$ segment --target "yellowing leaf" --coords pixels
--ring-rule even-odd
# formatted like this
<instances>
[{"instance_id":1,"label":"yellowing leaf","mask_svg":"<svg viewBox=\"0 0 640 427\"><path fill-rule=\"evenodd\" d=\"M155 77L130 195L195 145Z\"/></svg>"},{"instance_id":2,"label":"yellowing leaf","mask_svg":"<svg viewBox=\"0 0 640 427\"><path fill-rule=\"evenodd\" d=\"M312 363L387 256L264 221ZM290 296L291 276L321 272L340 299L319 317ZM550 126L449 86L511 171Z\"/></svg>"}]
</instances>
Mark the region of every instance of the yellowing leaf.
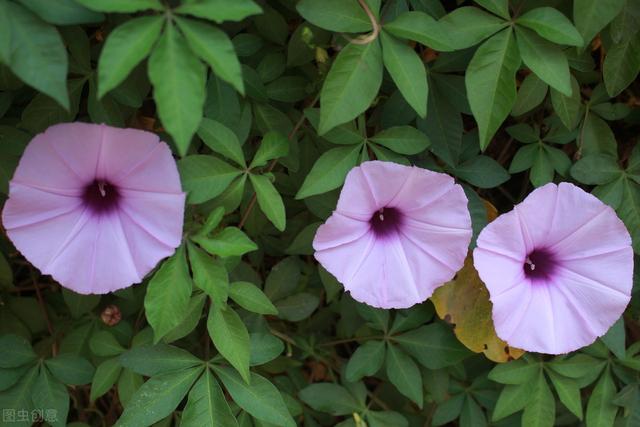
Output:
<instances>
[{"instance_id":1,"label":"yellowing leaf","mask_svg":"<svg viewBox=\"0 0 640 427\"><path fill-rule=\"evenodd\" d=\"M460 342L475 353L483 352L490 360L501 363L518 358L524 354L523 350L511 347L497 336L495 330L492 318L492 304L489 299L489 294L473 265L473 259L470 253L463 266L454 279L436 290L431 298L439 317L454 325L454 332ZM490 222L497 217L497 209L485 200L488 218Z\"/></svg>"},{"instance_id":2,"label":"yellowing leaf","mask_svg":"<svg viewBox=\"0 0 640 427\"><path fill-rule=\"evenodd\" d=\"M506 362L520 357L525 351L511 347L496 335L492 318L492 307L487 289L481 281L473 265L472 257L468 256L463 267L454 279L436 290L431 298L439 317L454 325L454 331L459 341L472 351L477 353L484 352L485 356L494 362Z\"/></svg>"}]
</instances>

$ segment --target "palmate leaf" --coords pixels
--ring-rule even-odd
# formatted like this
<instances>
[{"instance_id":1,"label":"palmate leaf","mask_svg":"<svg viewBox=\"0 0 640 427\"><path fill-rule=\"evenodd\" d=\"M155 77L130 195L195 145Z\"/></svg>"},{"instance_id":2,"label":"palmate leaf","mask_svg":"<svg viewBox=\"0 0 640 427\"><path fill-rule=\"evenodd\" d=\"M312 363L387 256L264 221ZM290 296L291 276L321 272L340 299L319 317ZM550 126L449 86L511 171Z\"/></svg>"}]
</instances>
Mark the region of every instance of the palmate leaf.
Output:
<instances>
[{"instance_id":1,"label":"palmate leaf","mask_svg":"<svg viewBox=\"0 0 640 427\"><path fill-rule=\"evenodd\" d=\"M214 344L220 353L240 374L247 384L250 380L249 364L250 358L250 343L248 331L242 320L236 312L230 307L223 307L213 304L210 309L207 324L207 328Z\"/></svg>"},{"instance_id":2,"label":"palmate leaf","mask_svg":"<svg viewBox=\"0 0 640 427\"><path fill-rule=\"evenodd\" d=\"M196 380L202 372L205 367L194 367L185 370L181 370L153 376L136 391L126 406L124 412L115 425L119 427L138 427L149 426L171 414L187 394Z\"/></svg>"},{"instance_id":3,"label":"palmate leaf","mask_svg":"<svg viewBox=\"0 0 640 427\"><path fill-rule=\"evenodd\" d=\"M175 140L178 151L181 155L185 155L202 117L205 98L206 68L190 49L186 48L187 44L184 38L173 25L167 25L164 32L153 50L149 59L149 77L154 88L154 97L162 123Z\"/></svg>"},{"instance_id":4,"label":"palmate leaf","mask_svg":"<svg viewBox=\"0 0 640 427\"><path fill-rule=\"evenodd\" d=\"M428 88L425 67L417 53L409 46L383 31L381 35L382 51L384 64L403 96L421 118L425 118L427 111L427 106Z\"/></svg>"},{"instance_id":5,"label":"palmate leaf","mask_svg":"<svg viewBox=\"0 0 640 427\"><path fill-rule=\"evenodd\" d=\"M0 13L6 20L0 33L0 57L21 80L52 98L63 107L68 110L70 106L66 82L68 63L67 54L61 37L54 27L45 23L31 11L18 4L5 0L1 0L0 5Z\"/></svg>"},{"instance_id":6,"label":"palmate leaf","mask_svg":"<svg viewBox=\"0 0 640 427\"><path fill-rule=\"evenodd\" d=\"M237 421L232 412L219 384L209 370L207 369L195 384L189 393L187 404L182 414L181 426L188 427L233 427L238 425Z\"/></svg>"},{"instance_id":7,"label":"palmate leaf","mask_svg":"<svg viewBox=\"0 0 640 427\"><path fill-rule=\"evenodd\" d=\"M98 66L98 98L101 98L108 92L120 84L140 61L148 55L159 36L165 20L158 16L151 16L132 19L117 27L108 37L102 50Z\"/></svg>"},{"instance_id":8,"label":"palmate leaf","mask_svg":"<svg viewBox=\"0 0 640 427\"><path fill-rule=\"evenodd\" d=\"M150 280L144 302L145 309L147 318L154 330L154 342L157 342L173 328L179 324L186 314L192 290L192 283L187 264L184 245L181 245L173 256L164 262L160 268Z\"/></svg>"},{"instance_id":9,"label":"palmate leaf","mask_svg":"<svg viewBox=\"0 0 640 427\"><path fill-rule=\"evenodd\" d=\"M320 98L321 110L319 128L319 134L324 134L336 126L354 119L369 107L376 96L382 82L383 70L383 63L380 43L377 39L365 45L352 43L347 45L338 55L327 76L322 88Z\"/></svg>"},{"instance_id":10,"label":"palmate leaf","mask_svg":"<svg viewBox=\"0 0 640 427\"><path fill-rule=\"evenodd\" d=\"M479 128L480 147L484 150L488 146L493 136L513 107L516 97L515 74L520 64L520 56L511 29L506 29L492 37L479 47L468 66L465 82L470 106Z\"/></svg>"},{"instance_id":11,"label":"palmate leaf","mask_svg":"<svg viewBox=\"0 0 640 427\"><path fill-rule=\"evenodd\" d=\"M279 391L273 384L263 377L255 373L251 373L250 380L247 384L233 369L226 367L213 365L212 368L222 382L224 386L233 399L235 403L254 417L265 422L285 427L295 427L296 425L289 412Z\"/></svg>"}]
</instances>

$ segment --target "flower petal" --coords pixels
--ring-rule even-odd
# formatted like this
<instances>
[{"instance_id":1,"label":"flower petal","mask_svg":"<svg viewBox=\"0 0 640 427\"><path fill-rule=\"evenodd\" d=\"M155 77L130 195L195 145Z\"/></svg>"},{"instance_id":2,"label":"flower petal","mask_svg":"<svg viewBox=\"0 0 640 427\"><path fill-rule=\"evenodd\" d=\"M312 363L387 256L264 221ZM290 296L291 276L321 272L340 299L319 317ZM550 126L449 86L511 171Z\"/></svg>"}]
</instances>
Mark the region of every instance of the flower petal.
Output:
<instances>
[{"instance_id":1,"label":"flower petal","mask_svg":"<svg viewBox=\"0 0 640 427\"><path fill-rule=\"evenodd\" d=\"M313 245L314 250L320 251L340 246L354 241L360 238L370 231L371 226L368 221L363 221L351 218L336 211L326 222L319 227L314 238Z\"/></svg>"},{"instance_id":2,"label":"flower petal","mask_svg":"<svg viewBox=\"0 0 640 427\"><path fill-rule=\"evenodd\" d=\"M116 215L91 215L69 241L64 244L59 253L48 264L42 271L46 274L51 274L55 279L74 291L82 294L105 293L126 287L138 282L142 279L133 262L132 256L123 230Z\"/></svg>"},{"instance_id":3,"label":"flower petal","mask_svg":"<svg viewBox=\"0 0 640 427\"><path fill-rule=\"evenodd\" d=\"M141 155L117 172L107 177L119 188L162 193L182 194L179 174L170 150L166 144L156 139L155 146ZM114 172L117 168L117 157L128 154L119 153L117 149L113 155L109 155L104 165L109 165ZM151 137L141 139L138 135L136 141L142 141L142 145L149 148Z\"/></svg>"},{"instance_id":4,"label":"flower petal","mask_svg":"<svg viewBox=\"0 0 640 427\"><path fill-rule=\"evenodd\" d=\"M407 180L389 203L389 206L397 207L406 213L421 210L437 202L439 207L444 196L452 197L456 197L458 201L463 200L466 208L467 199L461 187L455 185L454 179L449 175L428 170L416 167L412 167ZM461 198L459 193L463 193Z\"/></svg>"},{"instance_id":5,"label":"flower petal","mask_svg":"<svg viewBox=\"0 0 640 427\"><path fill-rule=\"evenodd\" d=\"M185 195L181 194L158 193L141 191L121 190L120 193L122 197L118 209L121 213L121 217L126 216L156 238L168 246L175 248L179 246L182 236L182 227L184 211Z\"/></svg>"},{"instance_id":6,"label":"flower petal","mask_svg":"<svg viewBox=\"0 0 640 427\"><path fill-rule=\"evenodd\" d=\"M36 135L26 148L13 177L13 181L42 187L60 189L79 189L83 187L94 179L100 147L101 135L99 126L80 123L65 123L52 126L43 133Z\"/></svg>"},{"instance_id":7,"label":"flower petal","mask_svg":"<svg viewBox=\"0 0 640 427\"><path fill-rule=\"evenodd\" d=\"M501 215L484 228L479 235L477 241L477 248L488 252L495 253L514 260L520 261L521 266L527 256L528 250L522 231L519 218L513 210L509 212ZM481 266L475 265L482 275ZM489 282L486 286L490 287Z\"/></svg>"}]
</instances>

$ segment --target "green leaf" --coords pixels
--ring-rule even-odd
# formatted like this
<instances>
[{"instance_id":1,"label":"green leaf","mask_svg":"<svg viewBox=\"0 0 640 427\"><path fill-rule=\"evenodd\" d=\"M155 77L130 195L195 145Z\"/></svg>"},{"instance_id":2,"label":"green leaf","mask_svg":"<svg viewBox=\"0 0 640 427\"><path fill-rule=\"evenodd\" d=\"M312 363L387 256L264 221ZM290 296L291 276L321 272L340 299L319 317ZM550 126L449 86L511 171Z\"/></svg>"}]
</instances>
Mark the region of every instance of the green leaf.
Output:
<instances>
[{"instance_id":1,"label":"green leaf","mask_svg":"<svg viewBox=\"0 0 640 427\"><path fill-rule=\"evenodd\" d=\"M54 99L59 104L68 110L70 105L67 89L67 54L61 37L54 27L45 23L29 10L16 3L5 1L0 4L0 14L5 15L10 26L10 38L5 60L12 72L24 82ZM0 57L5 56L1 52Z\"/></svg>"},{"instance_id":2,"label":"green leaf","mask_svg":"<svg viewBox=\"0 0 640 427\"><path fill-rule=\"evenodd\" d=\"M161 420L173 412L183 399L196 380L202 372L203 367L195 367L187 369L158 375L151 378L146 382L135 392L126 406L124 411L115 426L120 427L133 427L148 426Z\"/></svg>"},{"instance_id":3,"label":"green leaf","mask_svg":"<svg viewBox=\"0 0 640 427\"><path fill-rule=\"evenodd\" d=\"M427 135L432 143L430 147L431 151L451 167L455 166L459 163L462 150L462 138L463 128L462 119L460 115L449 102L448 100L440 96L430 96L428 102L428 113L425 121L417 119L417 127Z\"/></svg>"},{"instance_id":4,"label":"green leaf","mask_svg":"<svg viewBox=\"0 0 640 427\"><path fill-rule=\"evenodd\" d=\"M576 128L581 117L582 107L580 87L576 79L572 76L570 76L572 90L570 98L552 88L551 89L551 99L554 110L557 114L566 128L572 130Z\"/></svg>"},{"instance_id":5,"label":"green leaf","mask_svg":"<svg viewBox=\"0 0 640 427\"><path fill-rule=\"evenodd\" d=\"M383 63L380 45L377 39L365 45L350 43L338 55L329 72L322 87L320 98L321 110L319 132L322 135L336 126L354 119L368 108L375 98L382 83L383 69Z\"/></svg>"},{"instance_id":6,"label":"green leaf","mask_svg":"<svg viewBox=\"0 0 640 427\"><path fill-rule=\"evenodd\" d=\"M471 354L456 338L448 327L440 323L433 323L393 337L393 341L399 343L401 347L411 355L421 364L430 369L438 369L456 364L467 357Z\"/></svg>"},{"instance_id":7,"label":"green leaf","mask_svg":"<svg viewBox=\"0 0 640 427\"><path fill-rule=\"evenodd\" d=\"M433 426L439 426L444 425L453 421L460 416L465 400L465 394L458 394L448 398L448 399L441 403L439 403L433 415L432 422Z\"/></svg>"},{"instance_id":8,"label":"green leaf","mask_svg":"<svg viewBox=\"0 0 640 427\"><path fill-rule=\"evenodd\" d=\"M480 145L483 150L488 146L493 136L513 107L516 97L515 74L520 64L520 59L517 48L510 29L506 29L494 36L479 47L468 66L465 80L470 106L479 128Z\"/></svg>"},{"instance_id":9,"label":"green leaf","mask_svg":"<svg viewBox=\"0 0 640 427\"><path fill-rule=\"evenodd\" d=\"M612 97L617 96L635 80L640 70L640 33L637 33L635 36L626 41L611 46L604 61L603 68L603 78L608 94Z\"/></svg>"},{"instance_id":10,"label":"green leaf","mask_svg":"<svg viewBox=\"0 0 640 427\"><path fill-rule=\"evenodd\" d=\"M237 313L230 307L221 307L215 304L210 307L209 316L207 322L207 328L210 336L216 348L219 352L240 374L247 383L250 381L249 369L250 353L250 344L249 335L246 327Z\"/></svg>"},{"instance_id":11,"label":"green leaf","mask_svg":"<svg viewBox=\"0 0 640 427\"><path fill-rule=\"evenodd\" d=\"M257 249L257 245L244 233L236 227L227 227L211 238L201 237L194 236L194 241L209 253L222 257L241 256Z\"/></svg>"},{"instance_id":12,"label":"green leaf","mask_svg":"<svg viewBox=\"0 0 640 427\"><path fill-rule=\"evenodd\" d=\"M111 389L118 379L122 370L118 357L106 360L97 366L91 385L90 398L92 402L106 393Z\"/></svg>"},{"instance_id":13,"label":"green leaf","mask_svg":"<svg viewBox=\"0 0 640 427\"><path fill-rule=\"evenodd\" d=\"M211 199L221 194L230 185L233 180L241 174L240 170L213 156L196 154L185 157L178 162L178 168L180 172L182 185L184 189L188 194L187 199L188 203L195 204L202 203Z\"/></svg>"},{"instance_id":14,"label":"green leaf","mask_svg":"<svg viewBox=\"0 0 640 427\"><path fill-rule=\"evenodd\" d=\"M90 349L95 355L103 357L115 356L120 354L125 351L125 350L112 333L103 330L95 333L91 338L89 342Z\"/></svg>"},{"instance_id":15,"label":"green leaf","mask_svg":"<svg viewBox=\"0 0 640 427\"><path fill-rule=\"evenodd\" d=\"M535 382L535 388L530 396L530 400L525 407L522 418L522 425L529 427L553 427L555 424L555 399L545 379L544 375L540 374Z\"/></svg>"},{"instance_id":16,"label":"green leaf","mask_svg":"<svg viewBox=\"0 0 640 427\"><path fill-rule=\"evenodd\" d=\"M539 7L529 11L517 18L517 24L527 27L533 30L542 37L554 43L580 47L584 45L584 40L578 31L567 17L559 11L551 7Z\"/></svg>"},{"instance_id":17,"label":"green leaf","mask_svg":"<svg viewBox=\"0 0 640 427\"><path fill-rule=\"evenodd\" d=\"M549 369L547 372L562 403L575 415L581 420L583 417L583 412L581 400L580 390L575 380L570 378L564 377Z\"/></svg>"},{"instance_id":18,"label":"green leaf","mask_svg":"<svg viewBox=\"0 0 640 427\"><path fill-rule=\"evenodd\" d=\"M238 166L245 167L247 166L242 150L242 146L235 133L230 129L221 123L217 121L204 117L198 129L198 135L210 149L219 154L221 154L227 158L234 161Z\"/></svg>"},{"instance_id":19,"label":"green leaf","mask_svg":"<svg viewBox=\"0 0 640 427\"><path fill-rule=\"evenodd\" d=\"M405 416L397 412L391 411L368 411L366 417L370 427L386 427L390 426L399 427L409 427L409 424Z\"/></svg>"},{"instance_id":20,"label":"green leaf","mask_svg":"<svg viewBox=\"0 0 640 427\"><path fill-rule=\"evenodd\" d=\"M111 95L106 95L100 101L97 96L97 84L95 76L92 76L89 81L89 91L87 103L87 110L92 121L96 123L103 123L117 127L124 127L125 125L123 115L121 109L114 99Z\"/></svg>"},{"instance_id":21,"label":"green leaf","mask_svg":"<svg viewBox=\"0 0 640 427\"><path fill-rule=\"evenodd\" d=\"M65 353L50 359L45 360L45 365L54 376L60 381L65 384L74 385L82 385L90 383L94 374L95 369L89 361L82 357L71 354Z\"/></svg>"},{"instance_id":22,"label":"green leaf","mask_svg":"<svg viewBox=\"0 0 640 427\"><path fill-rule=\"evenodd\" d=\"M150 280L144 300L146 318L154 331L154 342L157 342L182 321L186 314L192 290L192 285L185 254L185 248L182 244L173 256L164 262Z\"/></svg>"},{"instance_id":23,"label":"green leaf","mask_svg":"<svg viewBox=\"0 0 640 427\"><path fill-rule=\"evenodd\" d=\"M411 155L417 154L425 150L431 144L426 135L412 126L399 126L383 130L369 140L384 146L395 152L402 154Z\"/></svg>"},{"instance_id":24,"label":"green leaf","mask_svg":"<svg viewBox=\"0 0 640 427\"><path fill-rule=\"evenodd\" d=\"M573 5L573 17L575 26L585 42L585 46L588 46L596 34L602 30L620 11L624 5L625 0L612 0L605 2L598 0L574 0Z\"/></svg>"},{"instance_id":25,"label":"green leaf","mask_svg":"<svg viewBox=\"0 0 640 427\"><path fill-rule=\"evenodd\" d=\"M119 360L123 367L142 375L151 377L177 371L184 371L203 363L202 361L184 349L160 343L155 345L147 345L135 347L119 356Z\"/></svg>"},{"instance_id":26,"label":"green leaf","mask_svg":"<svg viewBox=\"0 0 640 427\"><path fill-rule=\"evenodd\" d=\"M41 367L40 372L33 386L33 392L32 396L34 407L39 408L44 408L55 411L56 415L55 420L49 423L54 427L62 427L66 426L67 417L69 409L69 395L65 386L59 382L49 373L48 369Z\"/></svg>"},{"instance_id":27,"label":"green leaf","mask_svg":"<svg viewBox=\"0 0 640 427\"><path fill-rule=\"evenodd\" d=\"M385 358L386 350L384 341L376 341L372 340L366 342L358 347L347 363L345 372L346 378L349 382L356 382L366 376L373 376L379 370L383 363Z\"/></svg>"},{"instance_id":28,"label":"green leaf","mask_svg":"<svg viewBox=\"0 0 640 427\"><path fill-rule=\"evenodd\" d=\"M321 300L315 295L303 292L298 294L292 295L284 298L276 303L276 307L278 310L280 318L286 320L294 322L303 320L310 316L318 307Z\"/></svg>"},{"instance_id":29,"label":"green leaf","mask_svg":"<svg viewBox=\"0 0 640 427\"><path fill-rule=\"evenodd\" d=\"M436 20L426 13L419 11L409 11L402 14L392 21L384 24L383 29L394 36L404 39L416 41L426 46L439 51L450 51L454 50L448 33L441 31Z\"/></svg>"},{"instance_id":30,"label":"green leaf","mask_svg":"<svg viewBox=\"0 0 640 427\"><path fill-rule=\"evenodd\" d=\"M363 134L358 130L353 121L338 126L324 134L324 135L321 137L334 144L343 145L350 145L361 144L365 138ZM316 130L318 129L319 121L319 109L307 108L304 112L305 116Z\"/></svg>"},{"instance_id":31,"label":"green leaf","mask_svg":"<svg viewBox=\"0 0 640 427\"><path fill-rule=\"evenodd\" d=\"M305 20L321 28L335 32L344 32L348 33L365 32L372 30L371 22L367 15L357 1L331 0L324 0L320 2L313 0L301 0L296 4L296 9Z\"/></svg>"},{"instance_id":32,"label":"green leaf","mask_svg":"<svg viewBox=\"0 0 640 427\"><path fill-rule=\"evenodd\" d=\"M557 90L566 96L571 96L572 90L568 61L562 50L552 43L542 38L529 29L516 27L516 37L518 46L523 62L539 77L553 88Z\"/></svg>"},{"instance_id":33,"label":"green leaf","mask_svg":"<svg viewBox=\"0 0 640 427\"><path fill-rule=\"evenodd\" d=\"M189 242L188 246L189 258L193 275L193 280L196 286L204 291L207 295L211 297L214 304L222 304L226 303L229 291L229 282L227 270L221 262L212 258L205 252Z\"/></svg>"},{"instance_id":34,"label":"green leaf","mask_svg":"<svg viewBox=\"0 0 640 427\"><path fill-rule=\"evenodd\" d=\"M307 386L298 392L301 400L312 408L318 411L329 413L336 416L347 415L354 413L360 412L362 408L357 401L349 392L346 388L337 384L329 383L315 383Z\"/></svg>"},{"instance_id":35,"label":"green leaf","mask_svg":"<svg viewBox=\"0 0 640 427\"><path fill-rule=\"evenodd\" d=\"M520 359L508 363L498 364L489 372L488 377L491 380L498 383L515 385L522 384L531 381L536 374L540 372L540 364L534 363L528 363L524 360Z\"/></svg>"},{"instance_id":36,"label":"green leaf","mask_svg":"<svg viewBox=\"0 0 640 427\"><path fill-rule=\"evenodd\" d=\"M521 84L517 94L516 100L511 112L511 116L520 116L530 111L534 108L540 105L545 98L548 92L548 85L539 78L534 73L527 75Z\"/></svg>"},{"instance_id":37,"label":"green leaf","mask_svg":"<svg viewBox=\"0 0 640 427\"><path fill-rule=\"evenodd\" d=\"M24 338L17 335L8 334L0 336L0 368L14 368L34 361L37 357L28 341Z\"/></svg>"},{"instance_id":38,"label":"green leaf","mask_svg":"<svg viewBox=\"0 0 640 427\"><path fill-rule=\"evenodd\" d=\"M552 181L555 175L554 168L542 144L536 146L533 158L533 162L531 167L530 178L531 183L536 187L542 186Z\"/></svg>"},{"instance_id":39,"label":"green leaf","mask_svg":"<svg viewBox=\"0 0 640 427\"><path fill-rule=\"evenodd\" d=\"M619 359L625 359L626 355L625 348L626 347L625 342L626 335L623 316L613 325L607 332L607 333L600 338L610 351Z\"/></svg>"},{"instance_id":40,"label":"green leaf","mask_svg":"<svg viewBox=\"0 0 640 427\"><path fill-rule=\"evenodd\" d=\"M232 2L225 0L194 0L185 2L174 11L181 14L187 14L219 23L226 21L240 21L251 15L256 15L262 13L262 8L252 0L235 0Z\"/></svg>"},{"instance_id":41,"label":"green leaf","mask_svg":"<svg viewBox=\"0 0 640 427\"><path fill-rule=\"evenodd\" d=\"M119 26L109 34L104 44L98 65L98 98L102 98L105 94L120 84L143 59L148 56L157 40L164 24L164 19L159 16L147 16L132 19Z\"/></svg>"},{"instance_id":42,"label":"green leaf","mask_svg":"<svg viewBox=\"0 0 640 427\"><path fill-rule=\"evenodd\" d=\"M245 383L239 375L232 369L225 367L214 365L212 368L222 381L225 387L233 399L240 407L259 420L269 423L285 427L295 427L296 424L289 413L280 393L277 388L266 379L255 373L251 373L250 383Z\"/></svg>"},{"instance_id":43,"label":"green leaf","mask_svg":"<svg viewBox=\"0 0 640 427\"><path fill-rule=\"evenodd\" d=\"M584 120L580 143L581 145L581 152L584 157L593 154L606 155L617 158L617 143L613 133L607 122L603 120L594 114L588 114Z\"/></svg>"},{"instance_id":44,"label":"green leaf","mask_svg":"<svg viewBox=\"0 0 640 427\"><path fill-rule=\"evenodd\" d=\"M154 88L154 94L159 116L165 128L174 139L180 155L185 155L202 118L205 98L206 68L190 50L185 48L186 42L183 37L173 25L168 25L151 53L148 64L150 80Z\"/></svg>"},{"instance_id":45,"label":"green leaf","mask_svg":"<svg viewBox=\"0 0 640 427\"><path fill-rule=\"evenodd\" d=\"M510 176L508 172L496 161L492 158L484 155L478 155L464 162L459 166L455 168L455 174L460 178L479 188L493 188L498 186L509 180Z\"/></svg>"},{"instance_id":46,"label":"green leaf","mask_svg":"<svg viewBox=\"0 0 640 427\"><path fill-rule=\"evenodd\" d=\"M225 213L224 208L219 206L212 210L207 217L207 219L198 232L197 235L201 236L205 236L212 232L212 231L219 226L222 220Z\"/></svg>"},{"instance_id":47,"label":"green leaf","mask_svg":"<svg viewBox=\"0 0 640 427\"><path fill-rule=\"evenodd\" d=\"M640 253L640 186L629 180L625 180L622 202L617 211L618 214L625 224L630 232L632 237L634 252Z\"/></svg>"},{"instance_id":48,"label":"green leaf","mask_svg":"<svg viewBox=\"0 0 640 427\"><path fill-rule=\"evenodd\" d=\"M229 296L239 305L243 308L254 313L269 315L277 315L278 311L268 297L263 293L261 289L251 283L239 281L232 283L229 289Z\"/></svg>"},{"instance_id":49,"label":"green leaf","mask_svg":"<svg viewBox=\"0 0 640 427\"><path fill-rule=\"evenodd\" d=\"M425 118L427 111L427 105L428 89L426 73L423 62L414 49L383 31L381 36L383 59L384 64L396 85L409 105L413 108L420 117Z\"/></svg>"},{"instance_id":50,"label":"green leaf","mask_svg":"<svg viewBox=\"0 0 640 427\"><path fill-rule=\"evenodd\" d=\"M258 366L269 362L281 355L284 350L284 345L282 341L269 333L250 333L250 346L251 350L250 363L251 366Z\"/></svg>"},{"instance_id":51,"label":"green leaf","mask_svg":"<svg viewBox=\"0 0 640 427\"><path fill-rule=\"evenodd\" d=\"M76 2L92 10L111 13L115 12L118 13L131 13L150 9L158 11L164 10L162 4L157 0L73 0Z\"/></svg>"},{"instance_id":52,"label":"green leaf","mask_svg":"<svg viewBox=\"0 0 640 427\"><path fill-rule=\"evenodd\" d=\"M53 8L49 0L19 0L19 2L32 11L37 14L40 18L49 23L57 25L69 25L89 23L95 23L102 22L105 18L103 14L94 12L83 7L74 0L58 0Z\"/></svg>"},{"instance_id":53,"label":"green leaf","mask_svg":"<svg viewBox=\"0 0 640 427\"><path fill-rule=\"evenodd\" d=\"M590 427L608 427L613 425L618 409L612 402L617 392L615 384L611 375L607 369L600 378L593 391L588 401L586 413L586 424Z\"/></svg>"},{"instance_id":54,"label":"green leaf","mask_svg":"<svg viewBox=\"0 0 640 427\"><path fill-rule=\"evenodd\" d=\"M476 2L488 10L497 15L505 19L510 19L508 3L508 0L476 0Z\"/></svg>"},{"instance_id":55,"label":"green leaf","mask_svg":"<svg viewBox=\"0 0 640 427\"><path fill-rule=\"evenodd\" d=\"M184 427L233 427L238 425L220 386L208 368L195 384L189 393L187 403L183 412L180 425Z\"/></svg>"},{"instance_id":56,"label":"green leaf","mask_svg":"<svg viewBox=\"0 0 640 427\"><path fill-rule=\"evenodd\" d=\"M26 411L30 416L30 412L33 408L33 390L38 377L40 367L36 365L31 368L13 387L6 391L0 392L0 408L13 409L17 411ZM28 427L32 426L31 418L28 416L26 422L18 422L17 419L13 422L4 422L5 425L24 427Z\"/></svg>"},{"instance_id":57,"label":"green leaf","mask_svg":"<svg viewBox=\"0 0 640 427\"><path fill-rule=\"evenodd\" d=\"M449 32L449 37L451 45L457 50L464 49L473 46L507 26L507 22L478 8L469 6L457 8L438 21L441 32Z\"/></svg>"},{"instance_id":58,"label":"green leaf","mask_svg":"<svg viewBox=\"0 0 640 427\"><path fill-rule=\"evenodd\" d=\"M620 177L624 173L618 164L617 159L608 155L596 154L592 154L581 158L575 163L571 169L571 175L578 181L585 184L592 185L606 184Z\"/></svg>"},{"instance_id":59,"label":"green leaf","mask_svg":"<svg viewBox=\"0 0 640 427\"><path fill-rule=\"evenodd\" d=\"M225 32L211 25L195 20L183 18L176 18L176 22L184 35L192 51L208 64L210 65L216 75L233 86L239 92L244 95L244 83L240 63L237 57L234 46Z\"/></svg>"},{"instance_id":60,"label":"green leaf","mask_svg":"<svg viewBox=\"0 0 640 427\"><path fill-rule=\"evenodd\" d=\"M187 311L187 313L182 321L177 326L167 333L163 339L164 342L170 343L186 336L194 330L200 321L205 301L208 297L202 293L194 293L190 299Z\"/></svg>"},{"instance_id":61,"label":"green leaf","mask_svg":"<svg viewBox=\"0 0 640 427\"><path fill-rule=\"evenodd\" d=\"M424 398L423 400L422 378L420 371L416 363L401 349L394 345L389 345L387 350L386 361L386 372L389 379L399 392L410 399L417 404L419 408L423 408Z\"/></svg>"},{"instance_id":62,"label":"green leaf","mask_svg":"<svg viewBox=\"0 0 640 427\"><path fill-rule=\"evenodd\" d=\"M508 385L503 388L499 396L492 414L492 421L498 421L521 410L529 403L536 384L533 380L519 385Z\"/></svg>"},{"instance_id":63,"label":"green leaf","mask_svg":"<svg viewBox=\"0 0 640 427\"><path fill-rule=\"evenodd\" d=\"M577 379L581 378L593 372L599 372L603 365L603 362L597 360L592 357L585 354L578 354L572 357L560 360L555 360L547 364L547 366L559 374L570 378Z\"/></svg>"},{"instance_id":64,"label":"green leaf","mask_svg":"<svg viewBox=\"0 0 640 427\"><path fill-rule=\"evenodd\" d=\"M301 264L297 257L288 257L274 265L267 277L264 289L265 294L273 301L276 301L289 295L296 289L301 277Z\"/></svg>"},{"instance_id":65,"label":"green leaf","mask_svg":"<svg viewBox=\"0 0 640 427\"><path fill-rule=\"evenodd\" d=\"M265 134L249 167L250 169L261 166L266 165L267 161L270 160L282 157L286 157L289 152L289 140L279 132L275 131L270 131Z\"/></svg>"},{"instance_id":66,"label":"green leaf","mask_svg":"<svg viewBox=\"0 0 640 427\"><path fill-rule=\"evenodd\" d=\"M302 199L311 196L328 192L342 185L347 174L357 163L361 147L357 146L343 147L331 149L322 154L316 161L310 172L307 175L301 187L296 195L296 199Z\"/></svg>"}]
</instances>

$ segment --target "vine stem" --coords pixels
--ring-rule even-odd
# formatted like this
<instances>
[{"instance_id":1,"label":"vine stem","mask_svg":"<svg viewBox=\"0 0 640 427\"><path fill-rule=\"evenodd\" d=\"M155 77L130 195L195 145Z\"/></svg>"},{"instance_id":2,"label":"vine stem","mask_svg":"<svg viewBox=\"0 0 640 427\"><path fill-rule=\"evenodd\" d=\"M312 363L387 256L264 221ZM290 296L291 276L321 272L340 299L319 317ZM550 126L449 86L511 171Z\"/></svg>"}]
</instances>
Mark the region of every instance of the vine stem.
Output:
<instances>
[{"instance_id":1,"label":"vine stem","mask_svg":"<svg viewBox=\"0 0 640 427\"><path fill-rule=\"evenodd\" d=\"M52 338L52 356L57 356L57 344L55 335L53 327L44 302L40 288L34 279L34 287L37 297L38 302L41 310L46 321L48 330Z\"/></svg>"},{"instance_id":2,"label":"vine stem","mask_svg":"<svg viewBox=\"0 0 640 427\"><path fill-rule=\"evenodd\" d=\"M358 0L360 5L367 15L372 25L373 29L371 33L365 36L362 36L355 39L350 39L351 43L363 45L368 44L377 39L380 33L380 25L375 16L366 2L366 0Z\"/></svg>"},{"instance_id":3,"label":"vine stem","mask_svg":"<svg viewBox=\"0 0 640 427\"><path fill-rule=\"evenodd\" d=\"M238 224L238 228L242 229L248 219L250 214L254 208L257 200L257 195L255 190L242 216ZM306 118L303 111L300 118L295 125L288 135L289 142L293 139L303 124ZM272 159L268 166L264 172L267 173L271 172L275 167L278 161L277 157L276 159ZM309 105L307 108L313 107L318 101L320 95L318 94Z\"/></svg>"}]
</instances>

